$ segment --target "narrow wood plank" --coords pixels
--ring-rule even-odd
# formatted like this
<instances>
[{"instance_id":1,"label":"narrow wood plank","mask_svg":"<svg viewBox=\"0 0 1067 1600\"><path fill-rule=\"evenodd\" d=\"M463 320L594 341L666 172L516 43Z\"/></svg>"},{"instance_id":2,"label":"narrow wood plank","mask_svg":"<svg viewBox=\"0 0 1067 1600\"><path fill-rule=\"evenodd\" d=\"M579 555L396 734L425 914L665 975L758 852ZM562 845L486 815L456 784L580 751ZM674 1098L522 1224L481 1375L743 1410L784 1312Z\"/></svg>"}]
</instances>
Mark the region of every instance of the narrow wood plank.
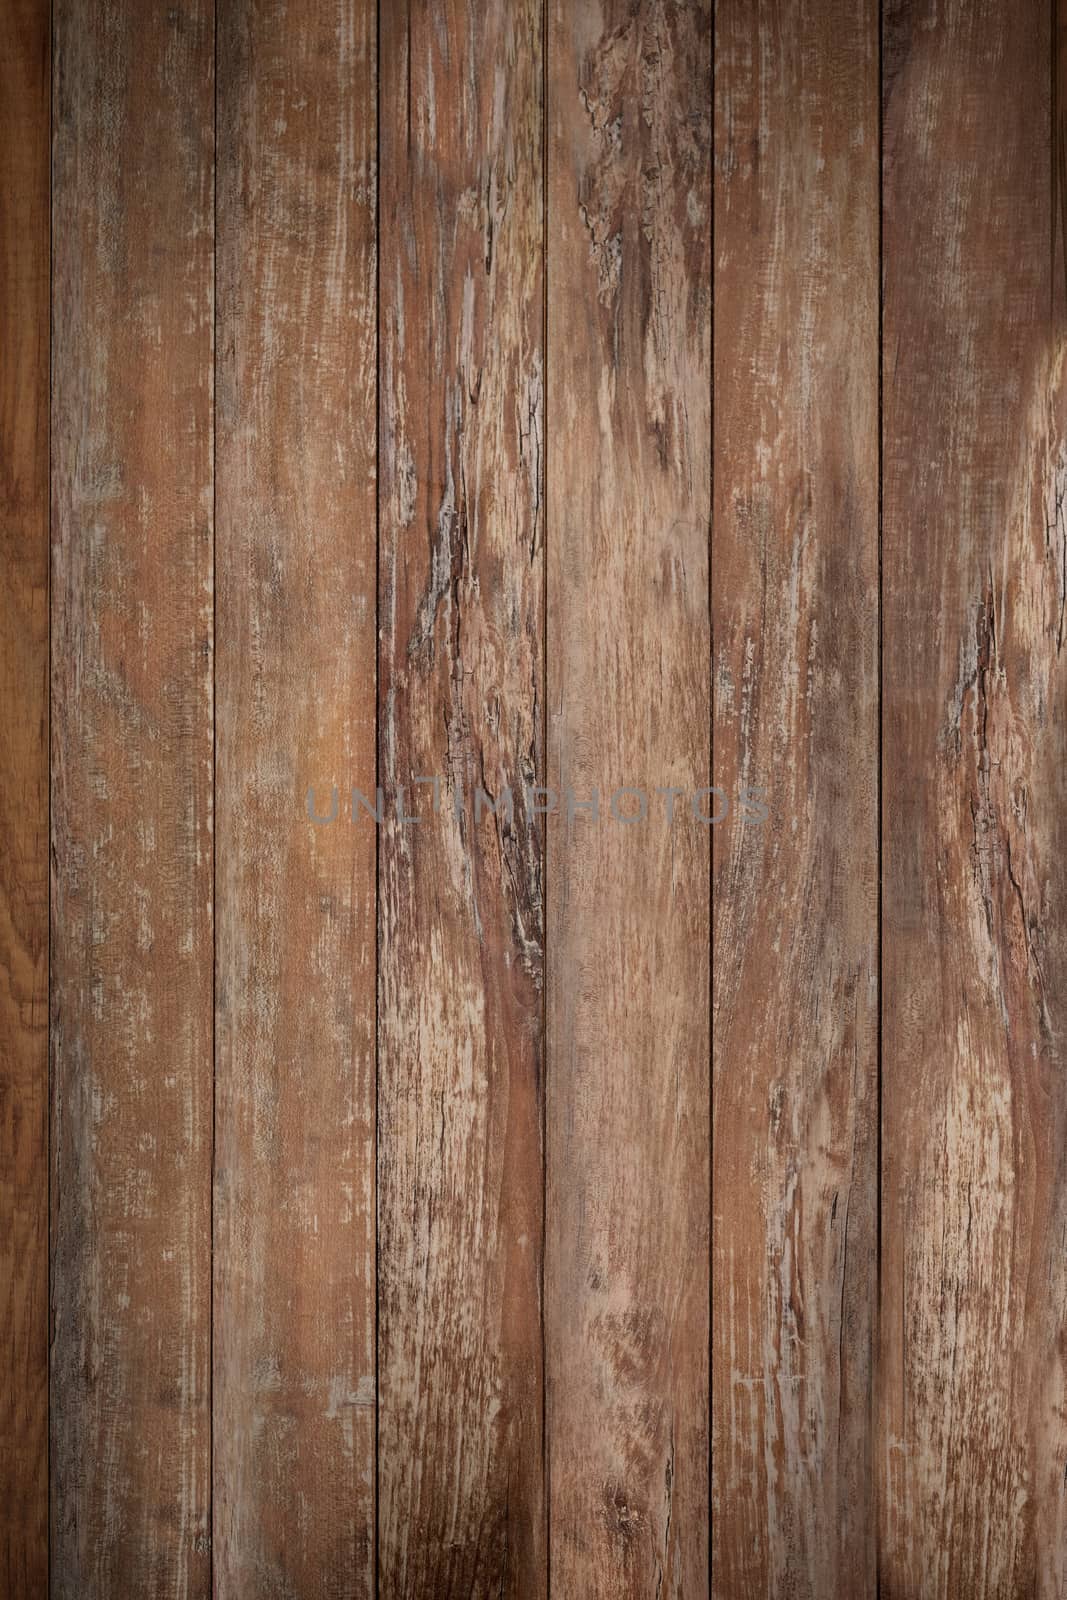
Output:
<instances>
[{"instance_id":1,"label":"narrow wood plank","mask_svg":"<svg viewBox=\"0 0 1067 1600\"><path fill-rule=\"evenodd\" d=\"M720 0L716 40L714 615L716 777L728 792L762 786L770 815L765 825L725 825L716 833L714 890L713 1475L713 1594L811 1599L874 1595L875 1572L872 1412L873 1326L877 1292L878 275L878 12L873 0L802 0L788 7Z\"/></svg>"},{"instance_id":2,"label":"narrow wood plank","mask_svg":"<svg viewBox=\"0 0 1067 1600\"><path fill-rule=\"evenodd\" d=\"M0 1361L0 1591L15 1597L45 1594L48 1570L47 1430L48 1426L48 565L50 10L45 0L10 0L0 25L0 444L0 714L4 751L0 774Z\"/></svg>"},{"instance_id":3,"label":"narrow wood plank","mask_svg":"<svg viewBox=\"0 0 1067 1600\"><path fill-rule=\"evenodd\" d=\"M218 1600L266 1596L370 1597L374 1586L375 1300L374 1211L375 842L373 828L310 822L304 804L310 786L327 817L331 790L374 785L376 694L375 179L376 7L368 0L295 8L279 0L219 0L217 743L218 874L215 1330L215 1581Z\"/></svg>"},{"instance_id":4,"label":"narrow wood plank","mask_svg":"<svg viewBox=\"0 0 1067 1600\"><path fill-rule=\"evenodd\" d=\"M882 1593L889 1600L1063 1595L1067 1590L1067 1213L1064 1003L1067 992L1067 812L1064 807L1067 553L1067 399L1062 245L1055 245L1064 199L1061 132L1052 146L1050 7L1041 0L1010 6L950 1L887 6L884 42L884 1122L882 1346Z\"/></svg>"},{"instance_id":5,"label":"narrow wood plank","mask_svg":"<svg viewBox=\"0 0 1067 1600\"><path fill-rule=\"evenodd\" d=\"M127 0L54 0L54 79L52 945L52 1595L77 1600L112 1600L116 1595L207 1596L210 1590L209 1412L212 892L212 9L205 0L147 9Z\"/></svg>"},{"instance_id":6,"label":"narrow wood plank","mask_svg":"<svg viewBox=\"0 0 1067 1600\"><path fill-rule=\"evenodd\" d=\"M380 833L380 1594L413 1597L539 1596L545 1587L540 1288L542 1249L542 839L522 786L543 783L542 16L540 0L454 0L446 16L428 0L381 9L381 247L380 770L387 816ZM501 807L510 788L513 814L475 810L478 785ZM396 813L399 788L408 811L422 820L404 824Z\"/></svg>"},{"instance_id":7,"label":"narrow wood plank","mask_svg":"<svg viewBox=\"0 0 1067 1600\"><path fill-rule=\"evenodd\" d=\"M551 1592L564 1596L697 1596L708 1586L709 1092L710 826L694 818L691 799L710 782L710 642L708 576L711 444L711 4L615 0L586 8L553 1L548 38L548 629L549 781L560 802L549 822L547 879L549 1072L546 1309L549 1362ZM610 798L622 785L643 789L649 802L645 821L617 821ZM619 815L639 815L640 796L617 797ZM672 822L657 788L678 787ZM598 792L599 817L575 809Z\"/></svg>"}]
</instances>

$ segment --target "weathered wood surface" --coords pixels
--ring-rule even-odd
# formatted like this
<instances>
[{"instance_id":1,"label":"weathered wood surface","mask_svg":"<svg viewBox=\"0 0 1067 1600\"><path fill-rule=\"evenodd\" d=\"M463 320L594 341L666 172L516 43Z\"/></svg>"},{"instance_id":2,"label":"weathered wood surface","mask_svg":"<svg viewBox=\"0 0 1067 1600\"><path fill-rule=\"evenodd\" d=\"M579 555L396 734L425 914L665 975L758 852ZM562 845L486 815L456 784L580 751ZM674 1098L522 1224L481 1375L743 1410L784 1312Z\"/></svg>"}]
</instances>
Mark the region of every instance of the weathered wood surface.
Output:
<instances>
[{"instance_id":1,"label":"weathered wood surface","mask_svg":"<svg viewBox=\"0 0 1067 1600\"><path fill-rule=\"evenodd\" d=\"M710 828L692 818L688 797L710 780L710 632L708 574L711 444L711 5L610 4L598 8L551 5L548 32L548 779L554 791L582 803L599 791L600 817L562 807L549 820L547 869L548 1139L546 1299L552 1592L565 1596L689 1596L708 1592L709 935ZM666 798L653 796L645 822L616 821L609 800L619 786L682 789L673 824L666 821ZM616 803L624 815L640 805L632 795Z\"/></svg>"},{"instance_id":2,"label":"weathered wood surface","mask_svg":"<svg viewBox=\"0 0 1067 1600\"><path fill-rule=\"evenodd\" d=\"M714 1594L818 1599L874 1595L872 1344L877 1287L878 241L878 8L845 0L809 0L783 8L723 0L717 10L715 248L715 507L712 578L715 655L714 772L726 791L761 785L771 816L764 825L724 825L716 832L714 889L713 1480Z\"/></svg>"},{"instance_id":3,"label":"weathered wood surface","mask_svg":"<svg viewBox=\"0 0 1067 1600\"><path fill-rule=\"evenodd\" d=\"M795 0L633 0L475 0L292 7L279 0L55 0L51 22L37 0L10 0L0 31L1 696L7 746L0 774L0 1591L78 1600L132 1596L684 1599L1059 1600L1067 1591L1067 1100L1060 1010L1067 987L1065 759L1067 24L1038 0ZM48 703L48 78L52 77L51 718ZM714 782L732 806L713 834L689 799ZM645 821L618 821L609 797L624 785L651 796ZM51 756L51 999L48 949L46 746ZM764 824L738 800L764 788Z\"/></svg>"},{"instance_id":4,"label":"weathered wood surface","mask_svg":"<svg viewBox=\"0 0 1067 1600\"><path fill-rule=\"evenodd\" d=\"M1050 7L1034 0L1012 5L888 5L884 25L884 735L883 1118L881 1378L882 1592L887 1600L1063 1595L1067 1590L1065 1471L1067 1464L1067 1093L1063 1036L1067 967L1067 847L1064 624L1067 563L1062 129L1052 149Z\"/></svg>"},{"instance_id":5,"label":"weathered wood surface","mask_svg":"<svg viewBox=\"0 0 1067 1600\"><path fill-rule=\"evenodd\" d=\"M309 821L304 796L314 787L328 816L331 788L374 787L376 618L375 195L376 8L366 0L292 9L279 0L220 0L218 12L217 903L214 1449L215 1594L222 1600L267 1596L370 1597L374 1592L375 1313L375 841L372 827Z\"/></svg>"},{"instance_id":6,"label":"weathered wood surface","mask_svg":"<svg viewBox=\"0 0 1067 1600\"><path fill-rule=\"evenodd\" d=\"M426 0L381 10L380 692L379 763L387 816L380 831L379 991L380 1593L418 1597L538 1596L545 1588L542 1408L542 837L521 790L543 782L542 16L539 0L458 0L445 17ZM510 786L514 814L476 812L478 786L499 805ZM395 802L402 787L406 809L423 820L401 823Z\"/></svg>"},{"instance_id":7,"label":"weathered wood surface","mask_svg":"<svg viewBox=\"0 0 1067 1600\"><path fill-rule=\"evenodd\" d=\"M113 1600L118 1595L207 1596L210 1591L210 1195L212 1063L212 8L202 0L163 9L121 0L55 0L53 120L52 779L52 1595L73 1600Z\"/></svg>"},{"instance_id":8,"label":"weathered wood surface","mask_svg":"<svg viewBox=\"0 0 1067 1600\"><path fill-rule=\"evenodd\" d=\"M0 494L0 836L0 1592L14 1596L44 1594L48 1567L47 1411L48 1399L48 597L49 231L50 63L49 6L41 0L10 0L0 34Z\"/></svg>"}]
</instances>

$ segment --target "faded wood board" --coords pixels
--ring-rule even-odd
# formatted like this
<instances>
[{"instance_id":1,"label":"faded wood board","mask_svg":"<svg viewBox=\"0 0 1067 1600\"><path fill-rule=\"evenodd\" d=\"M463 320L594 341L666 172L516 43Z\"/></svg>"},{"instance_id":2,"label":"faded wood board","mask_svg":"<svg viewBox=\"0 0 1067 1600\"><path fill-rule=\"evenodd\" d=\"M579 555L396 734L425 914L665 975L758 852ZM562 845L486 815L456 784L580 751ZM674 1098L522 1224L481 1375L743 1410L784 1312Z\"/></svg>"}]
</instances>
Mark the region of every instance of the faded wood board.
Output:
<instances>
[{"instance_id":1,"label":"faded wood board","mask_svg":"<svg viewBox=\"0 0 1067 1600\"><path fill-rule=\"evenodd\" d=\"M945 1600L1067 1595L1067 1124L1061 1003L1067 987L1064 640L1067 635L1067 19L1037 0L796 0L617 0L463 0L289 8L283 0L9 3L0 46L0 531L0 691L7 744L0 774L0 1592L71 1599L345 1596Z\"/></svg>"},{"instance_id":2,"label":"faded wood board","mask_svg":"<svg viewBox=\"0 0 1067 1600\"><path fill-rule=\"evenodd\" d=\"M0 774L0 1347L0 1591L13 1596L45 1594L48 1569L47 1431L48 1427L48 565L49 172L50 94L49 6L40 0L12 0L5 10L0 39L0 450L0 724L4 746Z\"/></svg>"},{"instance_id":3,"label":"faded wood board","mask_svg":"<svg viewBox=\"0 0 1067 1600\"><path fill-rule=\"evenodd\" d=\"M209 1327L212 995L212 8L201 0L162 10L119 0L55 0L54 19L52 517L52 1333L51 1490L52 1592L57 1600L112 1600L117 1595L206 1596L210 1593Z\"/></svg>"},{"instance_id":4,"label":"faded wood board","mask_svg":"<svg viewBox=\"0 0 1067 1600\"><path fill-rule=\"evenodd\" d=\"M691 796L710 783L711 151L711 6L609 2L598 8L551 5L548 32L548 629L548 780L561 802L549 820L547 866L548 1165L546 1270L551 1591L562 1596L694 1596L708 1589L709 1043L710 828L692 817ZM651 795L647 820L627 824L612 816L611 795L625 785ZM660 786L681 790L672 823ZM639 814L639 797L616 798L620 815ZM576 810L598 792L600 816Z\"/></svg>"},{"instance_id":5,"label":"faded wood board","mask_svg":"<svg viewBox=\"0 0 1067 1600\"><path fill-rule=\"evenodd\" d=\"M215 1594L222 1600L258 1595L369 1597L374 1593L375 1315L374 1212L375 839L372 826L352 827L339 803L352 784L373 789L375 755L376 567L375 7L364 0L294 10L278 0L219 0L217 509L217 1041L214 1318L214 1488ZM304 807L309 787L326 817L338 791L338 819L315 826Z\"/></svg>"},{"instance_id":6,"label":"faded wood board","mask_svg":"<svg viewBox=\"0 0 1067 1600\"><path fill-rule=\"evenodd\" d=\"M715 509L712 572L715 659L714 771L728 794L761 786L771 815L763 825L725 822L715 836L713 967L713 1594L779 1597L874 1596L875 1575L872 1410L873 1328L877 1291L878 671L878 18L875 4L816 0L780 9L725 0L717 7L715 249Z\"/></svg>"},{"instance_id":7,"label":"faded wood board","mask_svg":"<svg viewBox=\"0 0 1067 1600\"><path fill-rule=\"evenodd\" d=\"M543 784L542 15L538 0L461 0L444 16L422 1L381 10L380 694L379 758L386 818L380 830L379 989L380 1590L383 1596L540 1596L545 1586L542 1408L542 847L540 823L524 800L524 786ZM477 810L479 786L498 808L510 788L513 812ZM421 821L398 820L398 791Z\"/></svg>"},{"instance_id":8,"label":"faded wood board","mask_svg":"<svg viewBox=\"0 0 1067 1600\"><path fill-rule=\"evenodd\" d=\"M1062 142L1052 145L1050 9L1034 0L1013 7L952 3L887 6L884 22L884 603L883 1250L881 1336L882 1593L887 1599L1033 1595L1052 1600L1067 1588L1064 1476L1067 1463L1067 1197L1063 1014L1067 983L1067 811L1063 808L1067 439L1065 428Z\"/></svg>"}]
</instances>

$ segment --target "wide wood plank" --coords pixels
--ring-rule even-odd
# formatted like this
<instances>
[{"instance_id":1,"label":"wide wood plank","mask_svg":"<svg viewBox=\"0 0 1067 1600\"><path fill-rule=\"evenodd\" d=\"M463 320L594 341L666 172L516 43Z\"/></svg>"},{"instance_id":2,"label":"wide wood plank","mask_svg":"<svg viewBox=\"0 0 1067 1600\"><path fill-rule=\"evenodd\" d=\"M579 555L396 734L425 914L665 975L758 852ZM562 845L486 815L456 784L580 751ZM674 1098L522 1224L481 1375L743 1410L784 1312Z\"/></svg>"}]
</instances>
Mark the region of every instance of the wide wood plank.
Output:
<instances>
[{"instance_id":1,"label":"wide wood plank","mask_svg":"<svg viewBox=\"0 0 1067 1600\"><path fill-rule=\"evenodd\" d=\"M708 1591L709 1092L710 826L698 791L711 783L709 559L711 436L711 4L607 1L595 8L554 2L548 28L548 778L559 804L549 820L547 878L549 1071L546 1302L549 1378L551 1592L567 1597L691 1597ZM597 792L599 816L577 809Z\"/></svg>"},{"instance_id":2,"label":"wide wood plank","mask_svg":"<svg viewBox=\"0 0 1067 1600\"><path fill-rule=\"evenodd\" d=\"M52 1595L77 1600L113 1600L117 1595L206 1596L210 1593L209 1413L212 899L212 6L202 0L145 8L129 0L54 0L54 140L52 764Z\"/></svg>"},{"instance_id":3,"label":"wide wood plank","mask_svg":"<svg viewBox=\"0 0 1067 1600\"><path fill-rule=\"evenodd\" d=\"M45 0L9 0L0 23L0 527L0 850L0 1593L31 1597L46 1593L48 1566L47 1432L48 1382L48 564L50 10Z\"/></svg>"},{"instance_id":4,"label":"wide wood plank","mask_svg":"<svg viewBox=\"0 0 1067 1600\"><path fill-rule=\"evenodd\" d=\"M716 832L714 889L713 1476L713 1594L818 1599L874 1595L872 1348L877 1282L878 282L878 12L869 0L803 0L787 7L722 0L717 10L715 249L715 510L713 554L716 779L729 794L759 786L770 814L765 824L727 822Z\"/></svg>"},{"instance_id":5,"label":"wide wood plank","mask_svg":"<svg viewBox=\"0 0 1067 1600\"><path fill-rule=\"evenodd\" d=\"M444 11L425 0L381 8L380 769L386 815L380 834L379 998L380 1594L411 1597L539 1596L545 1587L540 1288L542 1249L542 841L522 786L543 783L542 17L540 0L457 0ZM403 823L399 802L422 820Z\"/></svg>"},{"instance_id":6,"label":"wide wood plank","mask_svg":"<svg viewBox=\"0 0 1067 1600\"><path fill-rule=\"evenodd\" d=\"M375 838L372 827L309 821L304 798L314 789L316 814L329 817L331 791L374 786L376 615L375 496L375 175L376 7L367 0L294 8L279 0L219 0L217 607L217 1076L214 1396L215 1592L219 1600L272 1596L361 1597L374 1593L375 1310L374 1209Z\"/></svg>"},{"instance_id":7,"label":"wide wood plank","mask_svg":"<svg viewBox=\"0 0 1067 1600\"><path fill-rule=\"evenodd\" d=\"M1065 381L1062 123L1053 136L1051 8L1041 0L894 4L886 8L884 46L884 984L882 1384L882 1594L889 1600L1062 1596L1067 1589L1067 1203L1064 1008L1067 991L1067 811L1064 807L1067 553L1067 385Z\"/></svg>"}]
</instances>

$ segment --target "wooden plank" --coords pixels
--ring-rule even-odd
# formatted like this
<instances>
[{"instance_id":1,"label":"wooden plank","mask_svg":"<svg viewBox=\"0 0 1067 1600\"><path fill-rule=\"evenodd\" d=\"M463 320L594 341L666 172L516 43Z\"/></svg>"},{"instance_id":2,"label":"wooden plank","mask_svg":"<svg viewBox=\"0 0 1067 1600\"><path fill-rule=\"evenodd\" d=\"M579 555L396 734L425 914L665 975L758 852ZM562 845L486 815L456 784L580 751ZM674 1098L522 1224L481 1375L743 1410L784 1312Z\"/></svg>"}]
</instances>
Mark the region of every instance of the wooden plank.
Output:
<instances>
[{"instance_id":1,"label":"wooden plank","mask_svg":"<svg viewBox=\"0 0 1067 1600\"><path fill-rule=\"evenodd\" d=\"M765 825L725 824L716 832L714 892L713 1389L713 1594L776 1597L873 1596L875 1581L872 1410L873 1328L877 1289L878 275L878 12L873 0L808 0L783 8L723 0L716 13L715 407L713 588L716 776L728 793L762 786L770 815Z\"/></svg>"},{"instance_id":2,"label":"wooden plank","mask_svg":"<svg viewBox=\"0 0 1067 1600\"><path fill-rule=\"evenodd\" d=\"M328 817L330 789L374 788L376 695L375 160L376 20L370 0L294 8L279 0L223 0L219 8L217 606L217 1073L215 1315L215 1578L218 1600L258 1595L371 1596L374 1585L375 1318L374 1183L375 845L373 828L310 822L304 796L313 787Z\"/></svg>"},{"instance_id":3,"label":"wooden plank","mask_svg":"<svg viewBox=\"0 0 1067 1600\"><path fill-rule=\"evenodd\" d=\"M692 797L710 782L710 629L708 583L711 443L711 5L605 0L599 8L552 5L548 35L548 627L549 783L560 799L548 832L548 1141L546 1308L549 1358L551 1590L563 1596L695 1596L708 1588L709 1095L710 827L692 816ZM627 824L612 815L611 796L624 785L648 795L647 819ZM640 815L640 796L617 797L618 813ZM680 788L672 823L660 787ZM598 791L599 817L575 809Z\"/></svg>"},{"instance_id":4,"label":"wooden plank","mask_svg":"<svg viewBox=\"0 0 1067 1600\"><path fill-rule=\"evenodd\" d=\"M1067 1214L1064 998L1067 993L1067 813L1064 808L1067 539L1067 386L1064 379L1064 315L1062 123L1052 144L1050 6L1030 0L1012 7L954 1L887 7L884 40L884 915L882 1411L882 1594L892 1597L1062 1596L1067 1585L1064 1473L1067 1456Z\"/></svg>"},{"instance_id":5,"label":"wooden plank","mask_svg":"<svg viewBox=\"0 0 1067 1600\"><path fill-rule=\"evenodd\" d=\"M540 1287L542 1229L542 839L522 786L543 783L542 16L540 0L455 0L446 18L426 0L381 12L380 769L387 817L380 832L379 991L380 1593L433 1599L545 1593ZM477 785L498 803L512 790L513 817L474 810ZM401 823L395 802L400 787L421 822ZM434 788L416 778L440 779L440 813L433 815Z\"/></svg>"},{"instance_id":6,"label":"wooden plank","mask_svg":"<svg viewBox=\"0 0 1067 1600\"><path fill-rule=\"evenodd\" d=\"M0 1215L0 1591L13 1596L43 1594L47 1589L48 1253L48 505L50 16L45 0L13 0L5 9L0 35L0 406L0 717L4 748L0 780Z\"/></svg>"},{"instance_id":7,"label":"wooden plank","mask_svg":"<svg viewBox=\"0 0 1067 1600\"><path fill-rule=\"evenodd\" d=\"M54 98L52 876L52 1595L83 1600L121 1595L206 1596L210 1589L209 1413L212 899L212 7L204 0L146 9L128 0L54 0Z\"/></svg>"}]
</instances>

